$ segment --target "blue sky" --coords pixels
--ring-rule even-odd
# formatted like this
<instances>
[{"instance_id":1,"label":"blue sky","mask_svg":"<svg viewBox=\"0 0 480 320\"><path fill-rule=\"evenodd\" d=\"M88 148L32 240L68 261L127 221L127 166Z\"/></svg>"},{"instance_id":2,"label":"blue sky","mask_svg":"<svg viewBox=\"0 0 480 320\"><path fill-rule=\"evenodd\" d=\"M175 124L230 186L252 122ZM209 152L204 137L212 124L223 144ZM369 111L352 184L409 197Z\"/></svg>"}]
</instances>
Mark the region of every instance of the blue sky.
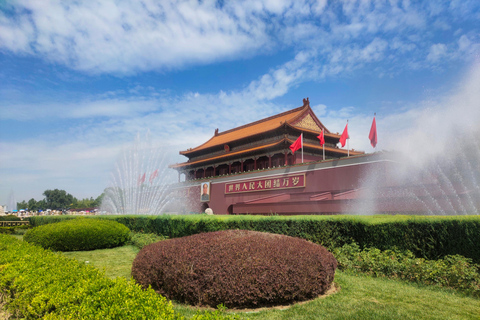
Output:
<instances>
[{"instance_id":1,"label":"blue sky","mask_svg":"<svg viewBox=\"0 0 480 320\"><path fill-rule=\"evenodd\" d=\"M115 161L123 148L148 131L154 140L171 155L172 162L185 161L177 152L209 140L217 127L222 131L300 106L303 98L309 97L312 108L323 123L333 132L341 132L349 119L350 148L373 152L367 137L373 114L377 114L378 150L400 149L406 145L431 145L433 140L424 134L426 121L431 121L430 131L438 134L452 128L477 126L479 118L480 1L299 1L124 1L96 0L75 2L65 1L6 0L0 4L0 204L5 204L12 190L17 201L42 198L43 191L56 188L63 189L78 198L97 197L105 188ZM398 137L412 136L408 143L398 141ZM433 143L436 151L444 148Z\"/></svg>"}]
</instances>

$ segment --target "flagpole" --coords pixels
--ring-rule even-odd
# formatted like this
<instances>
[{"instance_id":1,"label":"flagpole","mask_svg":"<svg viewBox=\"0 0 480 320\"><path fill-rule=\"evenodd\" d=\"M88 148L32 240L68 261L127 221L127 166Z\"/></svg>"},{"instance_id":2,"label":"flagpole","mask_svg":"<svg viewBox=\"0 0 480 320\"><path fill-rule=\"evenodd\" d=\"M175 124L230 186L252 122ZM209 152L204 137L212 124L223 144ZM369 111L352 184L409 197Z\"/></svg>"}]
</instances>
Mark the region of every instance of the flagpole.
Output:
<instances>
[{"instance_id":1,"label":"flagpole","mask_svg":"<svg viewBox=\"0 0 480 320\"><path fill-rule=\"evenodd\" d=\"M303 159L303 131L301 134L301 138L302 152L302 164L304 162Z\"/></svg>"},{"instance_id":2,"label":"flagpole","mask_svg":"<svg viewBox=\"0 0 480 320\"><path fill-rule=\"evenodd\" d=\"M376 145L375 143L374 152L375 154L376 152ZM374 114L374 120L376 116L376 111ZM375 129L376 129L376 128L375 127Z\"/></svg>"},{"instance_id":3,"label":"flagpole","mask_svg":"<svg viewBox=\"0 0 480 320\"><path fill-rule=\"evenodd\" d=\"M325 140L323 144L322 146L323 148L323 160L325 160L325 146L324 148L325 144ZM324 141L325 139L324 133L324 129L322 129L322 134Z\"/></svg>"},{"instance_id":4,"label":"flagpole","mask_svg":"<svg viewBox=\"0 0 480 320\"><path fill-rule=\"evenodd\" d=\"M347 157L349 157L349 134L347 137ZM348 126L348 118L347 120L347 128Z\"/></svg>"}]
</instances>

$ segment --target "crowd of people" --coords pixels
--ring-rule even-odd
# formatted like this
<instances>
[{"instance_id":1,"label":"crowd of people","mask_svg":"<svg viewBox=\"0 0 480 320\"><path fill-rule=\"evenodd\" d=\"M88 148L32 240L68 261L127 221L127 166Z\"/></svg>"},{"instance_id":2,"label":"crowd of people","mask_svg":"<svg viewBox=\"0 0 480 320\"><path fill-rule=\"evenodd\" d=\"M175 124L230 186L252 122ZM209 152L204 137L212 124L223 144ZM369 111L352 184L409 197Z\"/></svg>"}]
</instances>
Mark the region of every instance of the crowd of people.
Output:
<instances>
[{"instance_id":1,"label":"crowd of people","mask_svg":"<svg viewBox=\"0 0 480 320\"><path fill-rule=\"evenodd\" d=\"M95 215L98 211L98 209L88 210L49 210L51 209L43 210L39 210L31 211L21 209L23 210L13 210L12 212L0 210L0 215L12 215L23 218L24 217L38 216L59 215Z\"/></svg>"}]
</instances>

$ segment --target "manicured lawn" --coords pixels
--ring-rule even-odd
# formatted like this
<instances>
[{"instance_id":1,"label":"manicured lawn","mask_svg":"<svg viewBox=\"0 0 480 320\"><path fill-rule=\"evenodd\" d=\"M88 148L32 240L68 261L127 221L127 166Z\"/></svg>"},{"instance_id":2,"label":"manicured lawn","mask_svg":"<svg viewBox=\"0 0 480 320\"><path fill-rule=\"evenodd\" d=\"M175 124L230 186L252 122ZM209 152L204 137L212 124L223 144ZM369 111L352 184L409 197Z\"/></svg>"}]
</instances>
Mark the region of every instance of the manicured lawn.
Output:
<instances>
[{"instance_id":1,"label":"manicured lawn","mask_svg":"<svg viewBox=\"0 0 480 320\"><path fill-rule=\"evenodd\" d=\"M130 245L120 247L111 249L103 249L87 251L62 252L65 256L76 259L80 262L92 265L101 270L104 270L106 276L113 279L120 276L129 279L130 277L132 262L139 250L137 247Z\"/></svg>"},{"instance_id":2,"label":"manicured lawn","mask_svg":"<svg viewBox=\"0 0 480 320\"><path fill-rule=\"evenodd\" d=\"M19 240L23 240L23 235L19 235L15 234L11 236Z\"/></svg>"},{"instance_id":3,"label":"manicured lawn","mask_svg":"<svg viewBox=\"0 0 480 320\"><path fill-rule=\"evenodd\" d=\"M477 319L480 312L480 300L465 297L457 294L390 280L360 276L349 275L338 271L335 280L341 287L341 291L335 294L322 299L318 299L283 311L265 311L248 315L252 319Z\"/></svg>"},{"instance_id":4,"label":"manicured lawn","mask_svg":"<svg viewBox=\"0 0 480 320\"><path fill-rule=\"evenodd\" d=\"M342 289L337 293L305 303L297 304L286 309L280 310L272 309L246 312L232 311L247 319L379 319L479 319L480 311L480 299L465 296L450 290L445 290L398 281L355 275L337 271L335 281ZM69 252L64 254L81 262L89 261L89 263L100 269L104 269L107 276L113 278L120 276L125 277L130 277L131 264L139 249L133 246L124 246L118 248L79 252ZM175 304L175 309L188 317L192 316L197 308Z\"/></svg>"}]
</instances>

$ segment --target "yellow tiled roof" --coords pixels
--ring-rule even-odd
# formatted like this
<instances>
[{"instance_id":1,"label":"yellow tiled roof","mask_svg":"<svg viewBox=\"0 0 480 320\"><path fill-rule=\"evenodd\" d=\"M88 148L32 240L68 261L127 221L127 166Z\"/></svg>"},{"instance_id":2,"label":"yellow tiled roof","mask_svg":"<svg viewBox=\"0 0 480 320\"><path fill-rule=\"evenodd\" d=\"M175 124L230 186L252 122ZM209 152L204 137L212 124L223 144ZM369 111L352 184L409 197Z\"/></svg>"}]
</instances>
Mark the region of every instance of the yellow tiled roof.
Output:
<instances>
[{"instance_id":1,"label":"yellow tiled roof","mask_svg":"<svg viewBox=\"0 0 480 320\"><path fill-rule=\"evenodd\" d=\"M230 142L265 132L281 127L285 122L289 123L293 122L300 116L311 109L308 105L300 107L254 122L235 128L216 134L209 140L200 146L180 152L180 154L185 155L196 151L203 150L210 147L222 145L230 143Z\"/></svg>"},{"instance_id":2,"label":"yellow tiled roof","mask_svg":"<svg viewBox=\"0 0 480 320\"><path fill-rule=\"evenodd\" d=\"M175 164L168 166L175 169L188 166L207 162L216 160L220 160L227 157L236 156L248 153L254 151L271 147L282 143L286 141L290 145L295 141L287 138L284 138L280 140L269 144L259 146L237 151L227 153L219 155L204 159L194 161ZM347 155L348 151L345 149L341 149L333 147L325 147L325 151L334 153ZM315 144L304 143L304 147L312 148L313 149L322 150L323 148L322 146ZM362 151L358 151L350 150L350 156L361 155L365 153Z\"/></svg>"}]
</instances>

